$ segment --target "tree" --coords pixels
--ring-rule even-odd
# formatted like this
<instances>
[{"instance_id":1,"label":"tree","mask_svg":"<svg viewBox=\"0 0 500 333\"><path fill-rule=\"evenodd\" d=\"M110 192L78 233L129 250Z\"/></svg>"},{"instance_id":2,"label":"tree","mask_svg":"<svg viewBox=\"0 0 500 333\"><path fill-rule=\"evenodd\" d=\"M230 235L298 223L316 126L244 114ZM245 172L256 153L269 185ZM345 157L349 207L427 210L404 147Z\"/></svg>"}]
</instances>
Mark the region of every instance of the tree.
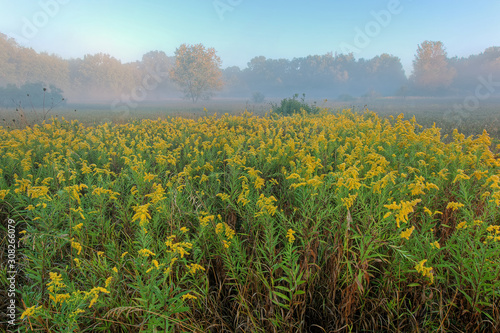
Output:
<instances>
[{"instance_id":1,"label":"tree","mask_svg":"<svg viewBox=\"0 0 500 333\"><path fill-rule=\"evenodd\" d=\"M411 78L416 88L424 90L436 90L449 87L456 75L456 70L450 66L447 58L447 54L445 50L442 42L425 41L420 45L418 46L417 53L413 62L413 71Z\"/></svg>"},{"instance_id":2,"label":"tree","mask_svg":"<svg viewBox=\"0 0 500 333\"><path fill-rule=\"evenodd\" d=\"M221 64L221 60L215 53L215 48L210 48L206 49L202 44L192 45L182 44L175 52L175 64L170 73L171 79L180 85L184 89L185 97L192 100L194 104L200 99L207 99L213 95L213 90L218 90L222 88L223 84L222 77L222 73L220 69Z\"/></svg>"},{"instance_id":3,"label":"tree","mask_svg":"<svg viewBox=\"0 0 500 333\"><path fill-rule=\"evenodd\" d=\"M75 86L80 86L83 92L95 98L109 99L109 94L116 95L125 90L130 91L135 85L133 73L117 59L108 54L100 53L93 55L89 54L85 55L83 59L75 64L77 70L73 78Z\"/></svg>"}]
</instances>

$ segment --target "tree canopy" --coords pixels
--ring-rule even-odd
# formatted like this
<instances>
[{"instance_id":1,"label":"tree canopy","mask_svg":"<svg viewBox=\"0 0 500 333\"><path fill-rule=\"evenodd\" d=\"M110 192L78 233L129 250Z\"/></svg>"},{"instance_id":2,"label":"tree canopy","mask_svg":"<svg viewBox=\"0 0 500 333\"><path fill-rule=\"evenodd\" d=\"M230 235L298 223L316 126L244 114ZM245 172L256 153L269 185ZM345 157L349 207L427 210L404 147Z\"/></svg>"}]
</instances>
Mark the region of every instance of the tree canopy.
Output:
<instances>
[{"instance_id":1,"label":"tree canopy","mask_svg":"<svg viewBox=\"0 0 500 333\"><path fill-rule=\"evenodd\" d=\"M176 61L174 66L170 72L171 78L184 89L185 97L192 100L194 103L201 99L207 99L212 95L213 91L221 89L223 85L222 77L222 73L220 69L221 63L221 59L217 56L214 48L210 48L206 49L202 44L190 45L186 44L182 44L175 52Z\"/></svg>"}]
</instances>

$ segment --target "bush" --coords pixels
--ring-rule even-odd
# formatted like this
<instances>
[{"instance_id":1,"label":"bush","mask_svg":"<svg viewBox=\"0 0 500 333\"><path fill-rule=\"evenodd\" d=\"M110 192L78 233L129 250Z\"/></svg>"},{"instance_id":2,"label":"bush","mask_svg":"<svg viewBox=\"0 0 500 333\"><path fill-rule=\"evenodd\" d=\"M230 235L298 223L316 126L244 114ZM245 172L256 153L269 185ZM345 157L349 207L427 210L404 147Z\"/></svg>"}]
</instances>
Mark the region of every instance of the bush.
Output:
<instances>
[{"instance_id":1,"label":"bush","mask_svg":"<svg viewBox=\"0 0 500 333\"><path fill-rule=\"evenodd\" d=\"M282 100L280 106L275 103L270 103L272 109L276 114L287 115L292 115L304 111L309 114L315 114L319 112L320 108L315 105L315 103L312 105L305 103L305 94L302 94L302 98L298 101L298 94L294 94L292 98L286 98Z\"/></svg>"}]
</instances>

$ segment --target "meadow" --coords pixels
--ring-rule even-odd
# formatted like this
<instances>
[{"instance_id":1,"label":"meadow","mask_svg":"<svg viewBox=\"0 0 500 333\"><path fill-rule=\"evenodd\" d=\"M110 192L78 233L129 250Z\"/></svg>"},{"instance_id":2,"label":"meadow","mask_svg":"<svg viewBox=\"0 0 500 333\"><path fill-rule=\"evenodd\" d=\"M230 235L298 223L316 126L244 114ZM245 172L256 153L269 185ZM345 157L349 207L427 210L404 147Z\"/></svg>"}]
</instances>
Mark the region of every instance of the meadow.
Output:
<instances>
[{"instance_id":1,"label":"meadow","mask_svg":"<svg viewBox=\"0 0 500 333\"><path fill-rule=\"evenodd\" d=\"M193 109L193 117L167 116L157 119L131 114L129 120L101 114L96 120L55 119L28 127L5 125L0 128L0 210L3 234L7 234L7 219L14 219L19 242L18 309L19 331L38 332L376 332L500 332L500 136L495 108L486 109L484 119L472 116L458 122L458 117L446 122L439 113L408 118L380 104L373 107L388 110L375 113L363 106L311 114L301 113L285 117L262 109L215 116L211 110ZM6 260L3 252L0 282L6 284ZM444 125L442 130L434 124L434 117ZM1 236L2 248L6 248L6 236Z\"/></svg>"}]
</instances>

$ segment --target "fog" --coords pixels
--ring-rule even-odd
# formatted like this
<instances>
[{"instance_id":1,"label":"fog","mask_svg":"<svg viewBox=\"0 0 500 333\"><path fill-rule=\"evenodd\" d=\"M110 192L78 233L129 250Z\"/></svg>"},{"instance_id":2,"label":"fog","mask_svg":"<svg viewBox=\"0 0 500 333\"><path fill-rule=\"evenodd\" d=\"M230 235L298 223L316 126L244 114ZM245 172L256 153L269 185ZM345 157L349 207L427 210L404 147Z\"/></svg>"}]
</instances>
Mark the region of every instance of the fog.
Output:
<instances>
[{"instance_id":1,"label":"fog","mask_svg":"<svg viewBox=\"0 0 500 333\"><path fill-rule=\"evenodd\" d=\"M357 59L351 54L334 54L330 53L289 59L272 59L256 55L249 55L250 60L245 68L234 67L220 68L224 85L209 96L213 99L232 99L261 103L267 100L277 100L299 94L311 99L345 102L392 97L402 99L422 97L462 99L471 106L480 101L500 95L500 47L491 47L478 54L463 58L448 58L443 44L439 42L424 42L415 50L415 59L412 73L405 73L400 58L389 54L382 54L371 59ZM158 105L165 101L180 100L184 97L183 89L173 81L169 73L175 63L175 57L156 50L145 54L139 62L123 63L111 55L100 53L73 59L67 59L45 53L37 53L33 49L22 47L14 40L0 33L0 107L6 109L29 105L62 107L67 104L103 104L113 108ZM203 104L203 99L197 103Z\"/></svg>"}]
</instances>

